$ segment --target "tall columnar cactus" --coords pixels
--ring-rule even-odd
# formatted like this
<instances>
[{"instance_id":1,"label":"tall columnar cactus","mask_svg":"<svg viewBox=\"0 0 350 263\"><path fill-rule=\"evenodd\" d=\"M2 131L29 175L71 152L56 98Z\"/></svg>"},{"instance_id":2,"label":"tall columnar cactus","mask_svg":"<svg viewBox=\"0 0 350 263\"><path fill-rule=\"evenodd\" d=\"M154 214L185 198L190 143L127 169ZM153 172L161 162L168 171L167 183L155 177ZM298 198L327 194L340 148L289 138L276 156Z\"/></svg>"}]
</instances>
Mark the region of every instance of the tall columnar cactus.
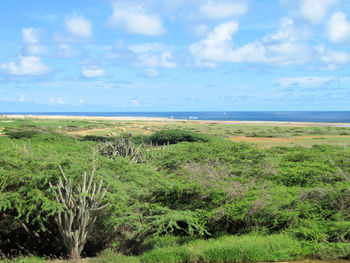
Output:
<instances>
[{"instance_id":1,"label":"tall columnar cactus","mask_svg":"<svg viewBox=\"0 0 350 263\"><path fill-rule=\"evenodd\" d=\"M97 217L97 212L105 208L109 204L100 205L107 191L107 187L102 189L102 178L97 186L93 181L95 169L94 165L91 174L87 184L87 176L86 172L83 173L81 185L78 185L76 189L73 190L72 183L70 178L67 179L60 165L59 168L63 178L63 182L60 177L56 190L49 182L50 187L54 192L56 201L63 205L63 211L58 212L55 216L55 221L59 228L59 232L63 239L64 244L71 259L79 259L87 238L92 229Z\"/></svg>"}]
</instances>

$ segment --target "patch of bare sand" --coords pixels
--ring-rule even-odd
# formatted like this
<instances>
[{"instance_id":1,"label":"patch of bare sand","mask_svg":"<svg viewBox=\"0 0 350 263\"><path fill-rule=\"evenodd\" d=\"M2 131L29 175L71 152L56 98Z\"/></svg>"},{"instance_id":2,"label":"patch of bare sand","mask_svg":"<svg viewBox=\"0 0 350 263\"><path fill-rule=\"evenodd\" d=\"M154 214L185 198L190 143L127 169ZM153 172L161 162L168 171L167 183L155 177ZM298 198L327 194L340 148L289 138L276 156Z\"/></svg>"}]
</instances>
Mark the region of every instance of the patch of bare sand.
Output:
<instances>
[{"instance_id":1,"label":"patch of bare sand","mask_svg":"<svg viewBox=\"0 0 350 263\"><path fill-rule=\"evenodd\" d=\"M324 126L347 127L349 126L349 123L333 123L311 122L294 122L272 121L217 121L195 120L173 119L166 118L148 117L134 117L130 116L118 117L92 116L76 116L54 115L21 115L0 115L1 118L18 119L24 119L28 118L37 119L52 119L85 120L102 120L130 121L134 120L139 121L154 121L177 122L183 122L203 124L216 123L238 124L261 125L283 126L294 127L303 127Z\"/></svg>"},{"instance_id":2,"label":"patch of bare sand","mask_svg":"<svg viewBox=\"0 0 350 263\"><path fill-rule=\"evenodd\" d=\"M275 138L257 137L253 137L239 136L235 136L230 138L231 141L236 141L253 142L295 142L298 141L293 138Z\"/></svg>"},{"instance_id":3,"label":"patch of bare sand","mask_svg":"<svg viewBox=\"0 0 350 263\"><path fill-rule=\"evenodd\" d=\"M92 132L99 131L103 131L108 132L108 128L97 128L95 129L81 130L77 131L73 131L69 132L69 134L76 135L81 135L83 136L88 135Z\"/></svg>"},{"instance_id":4,"label":"patch of bare sand","mask_svg":"<svg viewBox=\"0 0 350 263\"><path fill-rule=\"evenodd\" d=\"M129 116L121 117L114 117L94 116L75 116L55 115L0 115L1 118L22 119L30 118L31 119L54 119L83 120L128 120L126 121L136 120L140 121L147 120L161 120L172 121L172 119L163 118L149 117L127 117Z\"/></svg>"},{"instance_id":5,"label":"patch of bare sand","mask_svg":"<svg viewBox=\"0 0 350 263\"><path fill-rule=\"evenodd\" d=\"M134 127L136 126L129 128L129 130L139 133L144 134L142 135L146 135L152 133L152 131L150 130L148 130L144 128L140 127Z\"/></svg>"}]
</instances>

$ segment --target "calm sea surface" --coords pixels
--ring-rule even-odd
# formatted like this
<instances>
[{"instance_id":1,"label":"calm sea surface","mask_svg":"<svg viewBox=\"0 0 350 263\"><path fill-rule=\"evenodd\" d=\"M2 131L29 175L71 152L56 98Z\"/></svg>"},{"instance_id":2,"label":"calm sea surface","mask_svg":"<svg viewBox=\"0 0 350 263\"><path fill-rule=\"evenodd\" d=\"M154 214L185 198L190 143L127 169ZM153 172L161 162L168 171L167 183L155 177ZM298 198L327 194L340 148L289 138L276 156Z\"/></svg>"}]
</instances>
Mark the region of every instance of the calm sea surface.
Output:
<instances>
[{"instance_id":1,"label":"calm sea surface","mask_svg":"<svg viewBox=\"0 0 350 263\"><path fill-rule=\"evenodd\" d=\"M29 112L7 113L0 113L1 114L13 114L36 115L55 115L78 116L94 116L117 117L154 117L193 120L216 120L220 121L224 120L229 121L279 121L302 122L329 122L350 123L350 111L281 111L279 112L275 111L243 112L236 112L228 111L226 112L37 112L33 113Z\"/></svg>"}]
</instances>

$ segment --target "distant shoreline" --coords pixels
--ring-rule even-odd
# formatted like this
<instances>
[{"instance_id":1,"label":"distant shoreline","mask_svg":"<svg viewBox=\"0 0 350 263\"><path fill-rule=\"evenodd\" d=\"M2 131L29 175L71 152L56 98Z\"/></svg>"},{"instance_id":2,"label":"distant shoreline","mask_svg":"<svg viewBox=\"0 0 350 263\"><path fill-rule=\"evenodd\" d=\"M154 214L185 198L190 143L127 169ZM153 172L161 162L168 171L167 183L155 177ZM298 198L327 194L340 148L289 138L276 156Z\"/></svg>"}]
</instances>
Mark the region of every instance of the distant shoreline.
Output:
<instances>
[{"instance_id":1,"label":"distant shoreline","mask_svg":"<svg viewBox=\"0 0 350 263\"><path fill-rule=\"evenodd\" d=\"M95 120L118 121L185 121L189 122L210 123L217 123L238 124L269 125L292 126L321 126L344 127L350 127L350 123L319 122L288 121L245 121L241 120L237 121L231 120L214 120L178 119L173 118L151 117L119 116L91 116L57 115L35 115L27 114L29 115L19 114L1 114L0 118L15 119L24 119L28 118L35 119L50 119L65 120L63 119L72 120Z\"/></svg>"}]
</instances>

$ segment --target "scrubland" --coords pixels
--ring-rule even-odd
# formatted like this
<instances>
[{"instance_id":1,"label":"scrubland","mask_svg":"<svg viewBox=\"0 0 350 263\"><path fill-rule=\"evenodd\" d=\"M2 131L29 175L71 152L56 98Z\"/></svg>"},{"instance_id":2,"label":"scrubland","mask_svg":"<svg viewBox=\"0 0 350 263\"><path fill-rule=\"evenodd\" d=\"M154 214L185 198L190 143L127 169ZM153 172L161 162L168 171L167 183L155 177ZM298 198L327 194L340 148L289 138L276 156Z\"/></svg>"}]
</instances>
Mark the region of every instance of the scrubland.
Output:
<instances>
[{"instance_id":1,"label":"scrubland","mask_svg":"<svg viewBox=\"0 0 350 263\"><path fill-rule=\"evenodd\" d=\"M66 252L54 220L55 215L64 208L55 201L49 182L56 184L60 175L59 164L75 185L80 184L82 172L92 170L92 152L96 153L95 180L102 178L109 189L103 202L109 204L106 209L99 212L96 222L82 253L82 262L222 262L283 261L308 258L325 259L350 259L350 128L333 126L248 124L191 121L139 120L73 120L20 119L2 118L0 122L0 255L4 262L62 262L66 257Z\"/></svg>"}]
</instances>

